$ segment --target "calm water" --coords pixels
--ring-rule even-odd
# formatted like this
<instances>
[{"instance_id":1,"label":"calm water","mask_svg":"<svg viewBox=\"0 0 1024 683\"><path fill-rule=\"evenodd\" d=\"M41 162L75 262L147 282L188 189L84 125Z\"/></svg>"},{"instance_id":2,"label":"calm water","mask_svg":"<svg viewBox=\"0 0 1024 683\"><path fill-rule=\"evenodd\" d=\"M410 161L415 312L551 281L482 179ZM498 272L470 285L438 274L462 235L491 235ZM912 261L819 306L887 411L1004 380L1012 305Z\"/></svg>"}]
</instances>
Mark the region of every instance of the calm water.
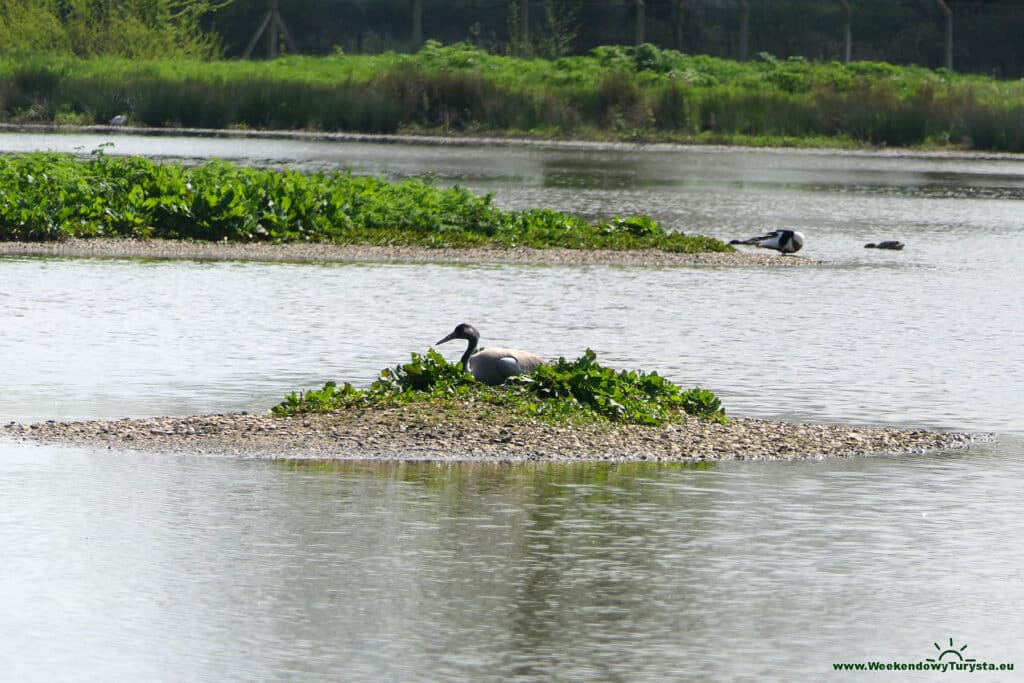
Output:
<instances>
[{"instance_id":1,"label":"calm water","mask_svg":"<svg viewBox=\"0 0 1024 683\"><path fill-rule=\"evenodd\" d=\"M288 391L336 379L367 384L378 370L423 350L464 319L477 323L487 342L523 346L546 356L574 356L591 346L607 364L657 370L676 381L716 390L731 413L797 420L906 425L995 432L999 440L962 453L803 463L744 463L696 467L316 465L34 446L0 441L0 657L11 680L811 680L832 676L832 662L923 662L951 639L979 661L1024 663L1023 599L1024 371L1021 366L1024 166L1020 161L713 150L542 150L117 137L114 152L192 159L212 155L255 163L403 176L427 172L494 195L502 207L546 206L596 215L646 212L679 229L730 238L765 228L799 226L809 237L804 253L829 265L795 269L678 269L336 264L325 265L0 259L0 349L7 392L0 393L0 421L265 410ZM83 136L0 136L0 150L92 148L104 141ZM864 251L864 242L892 238L908 243L904 253Z\"/></svg>"}]
</instances>

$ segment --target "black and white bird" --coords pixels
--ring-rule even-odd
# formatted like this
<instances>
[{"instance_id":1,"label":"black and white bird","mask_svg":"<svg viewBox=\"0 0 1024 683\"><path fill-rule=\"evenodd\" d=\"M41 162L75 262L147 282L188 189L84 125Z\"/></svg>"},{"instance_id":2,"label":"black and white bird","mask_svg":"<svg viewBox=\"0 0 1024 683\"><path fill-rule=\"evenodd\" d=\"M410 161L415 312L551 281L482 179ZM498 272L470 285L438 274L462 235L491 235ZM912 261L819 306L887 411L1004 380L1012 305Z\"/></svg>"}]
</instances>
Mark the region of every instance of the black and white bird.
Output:
<instances>
[{"instance_id":1,"label":"black and white bird","mask_svg":"<svg viewBox=\"0 0 1024 683\"><path fill-rule=\"evenodd\" d=\"M119 114L112 117L109 121L109 125L114 126L123 126L127 121L129 117L125 114Z\"/></svg>"},{"instance_id":2,"label":"black and white bird","mask_svg":"<svg viewBox=\"0 0 1024 683\"><path fill-rule=\"evenodd\" d=\"M804 236L801 232L790 230L777 230L769 233L744 240L733 240L728 243L732 245L746 245L775 250L784 255L796 253L801 249L804 243Z\"/></svg>"},{"instance_id":3,"label":"black and white bird","mask_svg":"<svg viewBox=\"0 0 1024 683\"><path fill-rule=\"evenodd\" d=\"M460 361L464 370L470 373L479 381L489 385L499 385L512 376L530 373L544 362L540 357L528 352L500 347L486 348L474 353L479 343L479 333L473 325L466 323L461 323L452 332L437 342L438 345L454 339L467 339L467 347Z\"/></svg>"},{"instance_id":4,"label":"black and white bird","mask_svg":"<svg viewBox=\"0 0 1024 683\"><path fill-rule=\"evenodd\" d=\"M905 244L897 240L887 240L876 243L870 243L865 245L865 248L869 248L893 250L903 250Z\"/></svg>"}]
</instances>

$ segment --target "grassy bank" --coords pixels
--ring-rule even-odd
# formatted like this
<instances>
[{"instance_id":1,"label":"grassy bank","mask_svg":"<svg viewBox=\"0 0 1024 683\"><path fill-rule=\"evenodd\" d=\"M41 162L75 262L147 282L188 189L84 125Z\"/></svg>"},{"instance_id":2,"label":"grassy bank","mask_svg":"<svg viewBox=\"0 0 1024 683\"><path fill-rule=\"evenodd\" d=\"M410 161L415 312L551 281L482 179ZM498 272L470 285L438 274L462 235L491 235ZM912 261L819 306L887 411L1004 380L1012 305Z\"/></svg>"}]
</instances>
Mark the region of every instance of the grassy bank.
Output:
<instances>
[{"instance_id":1,"label":"grassy bank","mask_svg":"<svg viewBox=\"0 0 1024 683\"><path fill-rule=\"evenodd\" d=\"M103 123L115 114L128 113L131 123L144 126L235 127L388 133L421 131L577 138L834 145L937 146L984 150L1024 151L1024 83L874 62L810 63L798 58L778 60L765 55L746 64L650 47L599 47L589 56L544 60L489 55L471 46L429 43L416 55L289 57L270 62L89 60L56 57L8 58L0 62L0 119L12 122Z\"/></svg>"},{"instance_id":2,"label":"grassy bank","mask_svg":"<svg viewBox=\"0 0 1024 683\"><path fill-rule=\"evenodd\" d=\"M606 420L627 424L662 425L685 413L725 423L726 417L719 400L712 392L698 388L685 390L654 373L612 370L597 363L595 354L590 349L574 362L561 359L554 363L542 365L527 377L515 377L499 387L487 386L477 381L459 365L448 363L438 352L431 350L425 355L413 354L410 362L381 372L378 380L364 391L347 384L327 383L322 389L289 394L272 412L281 417L362 407L390 406L422 402L434 402L499 406L526 417L536 417L555 422Z\"/></svg>"},{"instance_id":3,"label":"grassy bank","mask_svg":"<svg viewBox=\"0 0 1024 683\"><path fill-rule=\"evenodd\" d=\"M477 196L460 187L441 188L424 179L409 179L395 184L381 178L338 173L305 175L297 172L253 169L216 161L197 167L155 162L142 158L111 158L98 153L84 162L67 155L45 154L0 157L0 241L42 241L81 237L126 237L253 242L322 242L339 244L412 245L431 247L464 247L481 246L627 250L648 248L680 253L727 252L733 249L715 239L668 231L647 216L636 216L589 222L577 216L544 209L505 211L493 206L491 195Z\"/></svg>"}]
</instances>

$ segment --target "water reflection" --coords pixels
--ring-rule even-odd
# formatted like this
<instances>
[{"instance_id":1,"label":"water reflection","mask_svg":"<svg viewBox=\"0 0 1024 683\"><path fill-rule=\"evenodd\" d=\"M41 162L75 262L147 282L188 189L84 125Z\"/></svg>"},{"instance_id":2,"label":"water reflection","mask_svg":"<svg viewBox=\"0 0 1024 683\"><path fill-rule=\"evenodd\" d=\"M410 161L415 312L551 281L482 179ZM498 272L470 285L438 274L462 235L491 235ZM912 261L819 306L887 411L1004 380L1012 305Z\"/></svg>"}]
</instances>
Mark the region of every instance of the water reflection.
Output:
<instances>
[{"instance_id":1,"label":"water reflection","mask_svg":"<svg viewBox=\"0 0 1024 683\"><path fill-rule=\"evenodd\" d=\"M910 170L900 167L851 169L848 165L836 166L821 163L815 167L800 165L783 166L766 164L754 153L747 155L725 154L708 164L700 155L680 153L674 159L668 155L634 155L582 152L574 157L567 153L546 158L541 169L543 187L636 192L645 188L649 192L705 191L712 188L726 192L774 192L840 193L867 196L939 198L948 199L1004 199L1019 200L1024 198L1024 177L1018 173L975 173L944 170ZM490 181L507 182L504 178L494 177Z\"/></svg>"},{"instance_id":2,"label":"water reflection","mask_svg":"<svg viewBox=\"0 0 1024 683\"><path fill-rule=\"evenodd\" d=\"M102 678L160 678L165 665L188 679L240 680L345 676L346 680L648 680L690 676L713 680L816 678L829 674L832 661L869 659L917 661L936 639L953 635L993 661L1017 657L1019 568L1024 556L1012 539L1024 470L1024 442L1012 439L997 448L922 457L856 459L821 463L703 464L465 465L272 462L159 456L67 449L52 457L36 448L8 447L0 464L0 544L19 551L6 559L0 596L6 606L0 652L16 680L52 680L74 670ZM44 638L48 655L29 664L23 654L36 651Z\"/></svg>"}]
</instances>

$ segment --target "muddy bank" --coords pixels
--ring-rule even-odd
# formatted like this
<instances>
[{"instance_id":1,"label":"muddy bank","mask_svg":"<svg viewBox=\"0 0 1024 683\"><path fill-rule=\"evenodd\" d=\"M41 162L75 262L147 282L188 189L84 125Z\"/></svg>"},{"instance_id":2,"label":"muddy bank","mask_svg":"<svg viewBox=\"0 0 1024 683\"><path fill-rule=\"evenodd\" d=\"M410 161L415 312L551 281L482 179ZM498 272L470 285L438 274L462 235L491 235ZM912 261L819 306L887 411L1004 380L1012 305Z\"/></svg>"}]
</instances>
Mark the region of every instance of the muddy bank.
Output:
<instances>
[{"instance_id":1,"label":"muddy bank","mask_svg":"<svg viewBox=\"0 0 1024 683\"><path fill-rule=\"evenodd\" d=\"M764 250L755 252L679 254L653 250L630 251L515 248L511 249L493 248L440 249L412 246L338 245L317 243L285 244L211 242L100 238L96 239L72 239L56 242L0 242L0 256L115 258L308 262L355 262L517 264L560 265L683 266L805 266L818 262L796 256L783 256Z\"/></svg>"},{"instance_id":2,"label":"muddy bank","mask_svg":"<svg viewBox=\"0 0 1024 683\"><path fill-rule=\"evenodd\" d=\"M914 453L963 448L987 436L908 429L799 424L740 418L723 425L693 418L662 427L618 426L610 424L554 425L528 420L490 406L413 404L408 406L352 410L338 413L279 418L267 415L237 414L71 422L50 421L31 425L9 423L0 430L4 436L26 441L219 456L266 458L450 461L685 461L751 459L793 460L895 453Z\"/></svg>"}]
</instances>

